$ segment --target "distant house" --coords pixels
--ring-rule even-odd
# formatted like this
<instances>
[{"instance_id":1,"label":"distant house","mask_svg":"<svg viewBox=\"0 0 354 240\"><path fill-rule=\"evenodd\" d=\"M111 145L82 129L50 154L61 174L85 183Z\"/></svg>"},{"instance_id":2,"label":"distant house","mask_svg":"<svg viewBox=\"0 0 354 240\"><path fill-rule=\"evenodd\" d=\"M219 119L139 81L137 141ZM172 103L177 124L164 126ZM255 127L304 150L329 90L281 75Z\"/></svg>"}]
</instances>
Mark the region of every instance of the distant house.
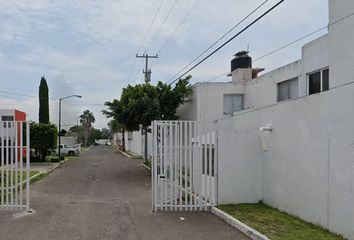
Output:
<instances>
[{"instance_id":1,"label":"distant house","mask_svg":"<svg viewBox=\"0 0 354 240\"><path fill-rule=\"evenodd\" d=\"M26 121L26 113L15 109L0 109L0 113L1 121Z\"/></svg>"},{"instance_id":2,"label":"distant house","mask_svg":"<svg viewBox=\"0 0 354 240\"><path fill-rule=\"evenodd\" d=\"M14 145L20 146L21 144L21 138L22 134L21 129L21 125L17 123L26 121L26 113L15 109L0 109L0 133L1 131L0 140L0 166L4 160L5 162L7 151L1 152L2 148L2 146L16 146ZM23 156L26 156L25 147L23 149ZM18 153L20 156L20 149L18 149ZM4 159L1 159L3 155ZM16 140L17 138L17 142L16 144ZM11 152L8 153L11 154ZM17 136L16 134L17 131Z\"/></svg>"}]
</instances>

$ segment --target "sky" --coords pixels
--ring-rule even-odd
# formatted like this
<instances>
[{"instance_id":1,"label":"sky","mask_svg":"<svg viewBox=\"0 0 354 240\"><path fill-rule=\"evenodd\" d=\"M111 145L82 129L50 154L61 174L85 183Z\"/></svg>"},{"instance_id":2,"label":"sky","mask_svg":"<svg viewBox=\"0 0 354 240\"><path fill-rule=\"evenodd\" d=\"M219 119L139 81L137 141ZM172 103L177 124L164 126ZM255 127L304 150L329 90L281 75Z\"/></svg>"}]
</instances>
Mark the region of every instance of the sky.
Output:
<instances>
[{"instance_id":1,"label":"sky","mask_svg":"<svg viewBox=\"0 0 354 240\"><path fill-rule=\"evenodd\" d=\"M166 82L214 42L265 0L256 0L115 0L0 0L0 108L11 109L15 108L26 112L28 120L38 121L38 90L41 76L45 76L48 82L50 99L50 120L54 123L58 123L58 99L75 94L82 95L81 99L73 98L62 102L62 126L67 129L77 123L77 118L86 109L92 111L96 119L95 127L100 129L106 127L108 120L100 113L104 108L104 102L119 98L123 88L129 84L133 85L143 83L144 79L143 73L144 63L142 59L136 59L135 55L146 53L152 55L159 54L159 59L151 59L149 63L152 70L152 84L162 81ZM255 59L328 24L328 0L287 0L277 8L191 72L193 83L210 80L230 70L230 60L237 51L248 49L250 56ZM267 72L301 58L301 47L306 43L326 33L324 30L267 57L253 63L253 67L264 67ZM235 34L278 1L268 0L258 11L223 39L217 46L221 44ZM226 76L214 81L230 81Z\"/></svg>"}]
</instances>

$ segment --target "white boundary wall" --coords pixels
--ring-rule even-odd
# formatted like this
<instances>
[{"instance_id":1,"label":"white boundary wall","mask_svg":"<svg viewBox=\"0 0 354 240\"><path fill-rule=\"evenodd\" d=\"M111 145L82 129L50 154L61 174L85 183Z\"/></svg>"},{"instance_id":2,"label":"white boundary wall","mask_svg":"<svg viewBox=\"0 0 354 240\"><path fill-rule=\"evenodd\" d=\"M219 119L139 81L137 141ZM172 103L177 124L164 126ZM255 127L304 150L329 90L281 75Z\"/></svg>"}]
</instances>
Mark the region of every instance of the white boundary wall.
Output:
<instances>
[{"instance_id":1,"label":"white boundary wall","mask_svg":"<svg viewBox=\"0 0 354 240\"><path fill-rule=\"evenodd\" d=\"M272 206L290 213L339 233L350 239L354 239L354 83L350 83L319 94L308 96L259 109L240 112L233 117L218 121L219 140L219 203L232 203L255 202L261 200ZM261 147L259 128L272 126L274 131L265 133L265 140L269 150L264 152Z\"/></svg>"}]
</instances>

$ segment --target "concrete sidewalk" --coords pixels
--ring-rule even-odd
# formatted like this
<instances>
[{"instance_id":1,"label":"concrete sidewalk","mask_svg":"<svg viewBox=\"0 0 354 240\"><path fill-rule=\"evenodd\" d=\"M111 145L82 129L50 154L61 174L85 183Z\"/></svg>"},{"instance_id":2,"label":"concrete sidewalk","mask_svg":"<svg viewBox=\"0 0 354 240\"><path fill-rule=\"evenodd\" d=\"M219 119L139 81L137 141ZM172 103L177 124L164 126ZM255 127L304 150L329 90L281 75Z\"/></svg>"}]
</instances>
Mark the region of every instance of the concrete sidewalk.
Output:
<instances>
[{"instance_id":1,"label":"concrete sidewalk","mask_svg":"<svg viewBox=\"0 0 354 240\"><path fill-rule=\"evenodd\" d=\"M225 223L211 213L207 212L187 213L183 212L169 213L151 213L151 190L149 173L135 160L129 159L110 147L95 147L82 154L80 158L66 163L51 173L48 177L32 186L31 193L31 203L35 213L23 216L9 212L0 212L0 239L21 240L25 239L34 240L50 240L61 239L65 240L78 239L95 239L99 240L120 239L124 240L135 239L233 239L249 239Z\"/></svg>"}]
</instances>

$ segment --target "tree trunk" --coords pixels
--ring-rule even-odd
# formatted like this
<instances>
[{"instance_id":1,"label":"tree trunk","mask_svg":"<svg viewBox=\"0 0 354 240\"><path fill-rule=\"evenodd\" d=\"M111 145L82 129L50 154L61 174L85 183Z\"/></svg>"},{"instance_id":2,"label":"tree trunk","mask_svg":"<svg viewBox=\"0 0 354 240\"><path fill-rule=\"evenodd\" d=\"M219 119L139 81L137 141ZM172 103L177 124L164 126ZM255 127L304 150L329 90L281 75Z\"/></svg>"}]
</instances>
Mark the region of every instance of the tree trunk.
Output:
<instances>
[{"instance_id":1,"label":"tree trunk","mask_svg":"<svg viewBox=\"0 0 354 240\"><path fill-rule=\"evenodd\" d=\"M47 154L47 149L43 149L39 150L41 151L41 156L40 157L42 161L45 161Z\"/></svg>"},{"instance_id":2,"label":"tree trunk","mask_svg":"<svg viewBox=\"0 0 354 240\"><path fill-rule=\"evenodd\" d=\"M125 151L125 129L123 126L122 131L122 145L121 143L122 147L122 151Z\"/></svg>"}]
</instances>

